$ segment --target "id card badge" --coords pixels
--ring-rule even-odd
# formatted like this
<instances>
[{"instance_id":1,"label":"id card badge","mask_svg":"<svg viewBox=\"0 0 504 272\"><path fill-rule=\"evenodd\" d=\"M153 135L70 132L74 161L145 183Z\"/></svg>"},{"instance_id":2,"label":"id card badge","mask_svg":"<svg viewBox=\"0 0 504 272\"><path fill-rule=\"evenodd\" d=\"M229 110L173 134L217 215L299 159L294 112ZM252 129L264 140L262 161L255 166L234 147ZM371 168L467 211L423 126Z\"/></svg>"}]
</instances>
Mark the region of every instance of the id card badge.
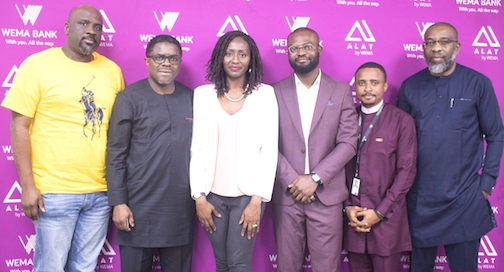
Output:
<instances>
[{"instance_id":1,"label":"id card badge","mask_svg":"<svg viewBox=\"0 0 504 272\"><path fill-rule=\"evenodd\" d=\"M351 189L351 193L352 195L357 197L359 196L359 192L360 188L361 180L359 177L354 177L352 183Z\"/></svg>"}]
</instances>

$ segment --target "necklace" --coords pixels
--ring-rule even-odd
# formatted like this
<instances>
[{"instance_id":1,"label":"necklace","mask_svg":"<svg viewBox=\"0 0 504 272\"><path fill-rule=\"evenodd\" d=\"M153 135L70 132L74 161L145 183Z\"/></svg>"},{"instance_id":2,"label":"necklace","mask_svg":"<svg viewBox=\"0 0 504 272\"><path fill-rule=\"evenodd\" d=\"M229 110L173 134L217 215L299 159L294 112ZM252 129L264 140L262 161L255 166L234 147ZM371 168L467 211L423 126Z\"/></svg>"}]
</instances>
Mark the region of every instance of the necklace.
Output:
<instances>
[{"instance_id":1,"label":"necklace","mask_svg":"<svg viewBox=\"0 0 504 272\"><path fill-rule=\"evenodd\" d=\"M242 100L244 98L245 98L246 91L248 90L249 84L247 84L244 91L240 97L236 99L231 98L228 94L228 92L224 92L224 95L229 101L234 102L238 102Z\"/></svg>"},{"instance_id":2,"label":"necklace","mask_svg":"<svg viewBox=\"0 0 504 272\"><path fill-rule=\"evenodd\" d=\"M225 92L224 95L229 101L234 102L238 102L242 100L245 96L245 92L243 92L241 96L239 98L235 99L231 98L228 94L229 93Z\"/></svg>"}]
</instances>

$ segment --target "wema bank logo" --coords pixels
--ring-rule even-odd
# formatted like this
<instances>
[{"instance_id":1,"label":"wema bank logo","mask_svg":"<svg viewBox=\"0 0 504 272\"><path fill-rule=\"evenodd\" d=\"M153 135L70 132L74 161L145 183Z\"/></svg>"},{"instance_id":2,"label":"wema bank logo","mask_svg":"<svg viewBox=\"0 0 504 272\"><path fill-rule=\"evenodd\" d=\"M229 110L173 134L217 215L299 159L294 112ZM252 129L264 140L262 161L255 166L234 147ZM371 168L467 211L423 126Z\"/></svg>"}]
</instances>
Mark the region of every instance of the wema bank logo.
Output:
<instances>
[{"instance_id":1,"label":"wema bank logo","mask_svg":"<svg viewBox=\"0 0 504 272\"><path fill-rule=\"evenodd\" d=\"M113 47L113 42L112 44L113 36L112 34L116 33L116 31L109 18L109 17L105 11L105 10L101 9L99 10L102 16L103 22L102 31L103 29L103 31L100 44L101 47Z\"/></svg>"},{"instance_id":2,"label":"wema bank logo","mask_svg":"<svg viewBox=\"0 0 504 272\"><path fill-rule=\"evenodd\" d=\"M18 235L18 238L20 242L25 250L27 254L31 254L33 251L35 247L36 239L36 235L34 234L30 234L32 235L25 235L24 239L21 235Z\"/></svg>"},{"instance_id":3,"label":"wema bank logo","mask_svg":"<svg viewBox=\"0 0 504 272\"><path fill-rule=\"evenodd\" d=\"M495 261L497 256L498 258L498 254L490 238L486 235L485 235L481 238L480 245L480 249L483 250L478 252L478 265L479 269L495 269Z\"/></svg>"},{"instance_id":4,"label":"wema bank logo","mask_svg":"<svg viewBox=\"0 0 504 272\"><path fill-rule=\"evenodd\" d=\"M5 264L8 268L12 268L6 271L32 271L31 268L28 270L26 270L27 267L32 266L33 266L33 262L32 258L28 257L24 258L6 259L5 260ZM18 235L18 240L19 238L20 243L28 255L32 253L35 249L36 237L35 233L30 235L25 235L24 238L20 235ZM22 267L24 267L24 269L18 269ZM17 269L11 269L13 268L19 268Z\"/></svg>"},{"instance_id":5,"label":"wema bank logo","mask_svg":"<svg viewBox=\"0 0 504 272\"><path fill-rule=\"evenodd\" d=\"M153 11L154 16L161 30L162 31L166 31L171 32L173 29L178 18L179 18L180 12L172 11L165 11L159 12ZM193 44L193 36L185 35L179 35L169 34L178 40L181 45L181 49L186 52L190 51L189 44ZM139 34L139 37L144 49L146 48L149 41L157 35L154 34Z\"/></svg>"},{"instance_id":6,"label":"wema bank logo","mask_svg":"<svg viewBox=\"0 0 504 272\"><path fill-rule=\"evenodd\" d=\"M167 28L169 32L171 32L180 14L180 12L160 12L159 17L158 15L154 10L154 15L156 19L161 30L161 31L165 31Z\"/></svg>"},{"instance_id":7,"label":"wema bank logo","mask_svg":"<svg viewBox=\"0 0 504 272\"><path fill-rule=\"evenodd\" d=\"M21 19L22 20L24 25L26 26L29 21L33 27L43 7L42 5L22 5L22 10L24 11L21 11L20 7L16 4L15 6Z\"/></svg>"},{"instance_id":8,"label":"wema bank logo","mask_svg":"<svg viewBox=\"0 0 504 272\"><path fill-rule=\"evenodd\" d=\"M300 16L293 18L295 17L291 17L292 21L292 24L288 16L285 16L286 21L291 31L292 32L297 29L303 27L307 27L308 24L310 20L310 17L300 17Z\"/></svg>"},{"instance_id":9,"label":"wema bank logo","mask_svg":"<svg viewBox=\"0 0 504 272\"><path fill-rule=\"evenodd\" d=\"M6 38L5 43L12 46L43 46L54 47L54 41L50 41L53 39L57 39L57 30L43 29L35 29L13 28L0 27L1 35ZM33 27L39 16L42 9L41 5L16 5L15 6L22 22L27 27L29 23Z\"/></svg>"},{"instance_id":10,"label":"wema bank logo","mask_svg":"<svg viewBox=\"0 0 504 272\"><path fill-rule=\"evenodd\" d=\"M289 18L289 16L285 16L286 23L290 30L292 32L298 28L307 27L308 24L310 20L310 17L300 16L293 17L295 16L293 16ZM274 48L275 46L275 53L280 54L287 54L287 39L285 38L272 38L272 44Z\"/></svg>"},{"instance_id":11,"label":"wema bank logo","mask_svg":"<svg viewBox=\"0 0 504 272\"><path fill-rule=\"evenodd\" d=\"M474 52L475 55L480 55L482 60L498 60L498 54L500 46L501 46L491 26L482 26L479 31L474 40L471 46L475 47Z\"/></svg>"},{"instance_id":12,"label":"wema bank logo","mask_svg":"<svg viewBox=\"0 0 504 272\"><path fill-rule=\"evenodd\" d=\"M406 53L406 57L408 58L415 59L422 59L424 58L423 53L423 47L421 42L419 43L403 43L403 48ZM418 41L423 41L423 40L425 33L430 26L434 24L434 22L415 22L416 28L418 31L420 38Z\"/></svg>"},{"instance_id":13,"label":"wema bank logo","mask_svg":"<svg viewBox=\"0 0 504 272\"><path fill-rule=\"evenodd\" d=\"M14 161L14 159L12 149L12 145L2 145L2 150L6 157L6 160L9 161Z\"/></svg>"},{"instance_id":14,"label":"wema bank logo","mask_svg":"<svg viewBox=\"0 0 504 272\"><path fill-rule=\"evenodd\" d=\"M354 24L353 24L345 38L345 41L348 42L346 49L350 50L354 50L354 54L358 56L365 55L373 55L373 47L376 40L369 26L365 20L356 20Z\"/></svg>"},{"instance_id":15,"label":"wema bank logo","mask_svg":"<svg viewBox=\"0 0 504 272\"><path fill-rule=\"evenodd\" d=\"M247 34L249 33L247 31L239 16L237 15L231 16L231 15L226 18L226 19L221 27L217 33L217 37L220 37L224 35L229 26L234 30L239 30Z\"/></svg>"}]
</instances>

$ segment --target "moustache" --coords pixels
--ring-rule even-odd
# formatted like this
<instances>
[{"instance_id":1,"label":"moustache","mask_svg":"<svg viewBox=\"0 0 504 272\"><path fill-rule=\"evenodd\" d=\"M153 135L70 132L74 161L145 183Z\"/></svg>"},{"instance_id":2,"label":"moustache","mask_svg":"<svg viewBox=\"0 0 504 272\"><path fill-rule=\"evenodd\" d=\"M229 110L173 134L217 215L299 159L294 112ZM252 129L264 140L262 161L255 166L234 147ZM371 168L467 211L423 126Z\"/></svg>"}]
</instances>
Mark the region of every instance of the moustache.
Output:
<instances>
[{"instance_id":1,"label":"moustache","mask_svg":"<svg viewBox=\"0 0 504 272\"><path fill-rule=\"evenodd\" d=\"M82 41L86 39L90 39L93 40L94 43L97 43L95 36L91 35L88 35L83 37L82 36L81 41Z\"/></svg>"},{"instance_id":2,"label":"moustache","mask_svg":"<svg viewBox=\"0 0 504 272\"><path fill-rule=\"evenodd\" d=\"M441 54L431 54L430 56L429 54L429 59L436 58L441 58L445 59L446 57L445 55Z\"/></svg>"}]
</instances>

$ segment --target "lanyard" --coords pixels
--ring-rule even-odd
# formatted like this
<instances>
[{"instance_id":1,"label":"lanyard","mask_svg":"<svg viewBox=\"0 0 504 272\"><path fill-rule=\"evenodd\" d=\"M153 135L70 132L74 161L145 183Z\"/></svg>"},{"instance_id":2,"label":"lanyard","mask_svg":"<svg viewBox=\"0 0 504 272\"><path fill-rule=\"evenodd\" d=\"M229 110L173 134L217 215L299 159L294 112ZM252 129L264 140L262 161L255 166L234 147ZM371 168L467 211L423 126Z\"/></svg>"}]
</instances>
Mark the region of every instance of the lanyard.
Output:
<instances>
[{"instance_id":1,"label":"lanyard","mask_svg":"<svg viewBox=\"0 0 504 272\"><path fill-rule=\"evenodd\" d=\"M356 164L355 177L359 177L360 157L362 148L373 128L376 122L384 107L385 103L383 103L372 120L363 137L362 134L362 112L363 111L359 110L358 119L358 143L356 159Z\"/></svg>"}]
</instances>

